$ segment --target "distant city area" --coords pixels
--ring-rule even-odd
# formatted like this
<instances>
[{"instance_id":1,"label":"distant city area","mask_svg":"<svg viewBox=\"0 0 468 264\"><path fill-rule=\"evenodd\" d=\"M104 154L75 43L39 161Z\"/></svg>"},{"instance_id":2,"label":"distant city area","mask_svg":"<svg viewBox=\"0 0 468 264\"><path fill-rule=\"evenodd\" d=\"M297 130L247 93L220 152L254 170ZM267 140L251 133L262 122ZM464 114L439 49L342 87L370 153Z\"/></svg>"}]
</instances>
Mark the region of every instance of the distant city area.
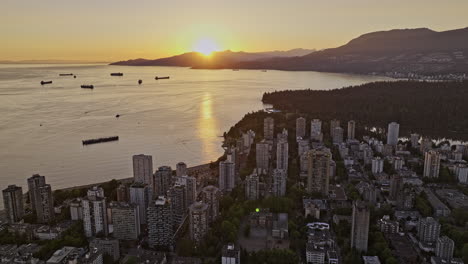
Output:
<instances>
[{"instance_id":1,"label":"distant city area","mask_svg":"<svg viewBox=\"0 0 468 264\"><path fill-rule=\"evenodd\" d=\"M174 168L168 165L154 166L152 156L136 153L133 157L133 177L54 191L43 175L36 174L26 179L27 190L13 184L3 189L4 219L0 226L0 263L94 263L152 263L156 264L211 263L233 264L248 263L303 263L324 264L353 263L376 264L411 263L456 264L466 263L468 256L468 145L439 142L418 133L400 134L400 123L389 121L388 127L379 133L364 129L354 120L321 120L309 115L282 111L262 111L249 114L224 134L224 155L215 162L193 167L179 161Z\"/></svg>"},{"instance_id":2,"label":"distant city area","mask_svg":"<svg viewBox=\"0 0 468 264\"><path fill-rule=\"evenodd\" d=\"M373 75L376 75L389 77L399 79L415 80L428 81L459 81L468 80L468 75L464 73L456 74L432 74L434 75L426 74L396 72L374 73L376 72L372 73L369 74Z\"/></svg>"}]
</instances>

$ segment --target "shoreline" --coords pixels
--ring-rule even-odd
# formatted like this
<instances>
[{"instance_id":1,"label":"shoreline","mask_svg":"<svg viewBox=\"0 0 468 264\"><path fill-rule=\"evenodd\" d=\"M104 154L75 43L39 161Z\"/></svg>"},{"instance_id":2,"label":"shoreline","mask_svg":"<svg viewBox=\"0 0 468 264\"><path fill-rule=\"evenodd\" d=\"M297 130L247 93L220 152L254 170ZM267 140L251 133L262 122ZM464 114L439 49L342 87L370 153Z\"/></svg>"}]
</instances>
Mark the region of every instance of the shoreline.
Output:
<instances>
[{"instance_id":1,"label":"shoreline","mask_svg":"<svg viewBox=\"0 0 468 264\"><path fill-rule=\"evenodd\" d=\"M125 183L123 184L129 183L133 181L133 177L129 177L127 178L115 179L111 179L107 181L103 182L87 184L83 185L69 187L61 188L53 190L54 192L57 191L68 191L78 189L89 188L94 186L101 185L107 183L112 180L115 180L120 183ZM206 164L202 164L190 167L187 168L187 174L193 173L196 172L196 173L209 169L210 163L204 163Z\"/></svg>"},{"instance_id":2,"label":"shoreline","mask_svg":"<svg viewBox=\"0 0 468 264\"><path fill-rule=\"evenodd\" d=\"M79 189L83 189L104 184L112 180L116 180L117 182L126 184L132 182L133 178L134 177L129 177L127 178L115 179L111 179L107 181L103 182L86 184L56 189L53 189L53 193L57 191L69 191ZM206 172L206 170L211 170L210 167L210 163L206 163L202 164L190 167L187 168L187 172L188 174L192 173L196 173L196 174ZM0 220L5 220L5 209L1 207L0 212ZM28 194L28 191L22 194L25 199Z\"/></svg>"}]
</instances>

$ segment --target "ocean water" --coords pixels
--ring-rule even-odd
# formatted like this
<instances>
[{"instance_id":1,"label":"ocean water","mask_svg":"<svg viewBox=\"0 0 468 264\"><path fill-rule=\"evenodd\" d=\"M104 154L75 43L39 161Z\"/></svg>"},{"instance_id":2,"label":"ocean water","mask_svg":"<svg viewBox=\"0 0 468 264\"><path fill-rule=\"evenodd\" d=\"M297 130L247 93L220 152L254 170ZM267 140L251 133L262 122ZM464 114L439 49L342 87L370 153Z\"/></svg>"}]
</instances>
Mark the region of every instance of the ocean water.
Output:
<instances>
[{"instance_id":1,"label":"ocean water","mask_svg":"<svg viewBox=\"0 0 468 264\"><path fill-rule=\"evenodd\" d=\"M10 184L21 185L26 192L26 178L36 173L46 176L53 189L123 178L132 177L132 154L149 154L153 156L154 169L163 165L175 166L177 162L183 161L192 166L216 160L223 152L220 136L247 113L265 108L261 101L262 94L267 91L290 89L331 89L385 79L380 77L311 72L300 72L240 70L195 70L177 67L137 67L98 65L0 65L0 188L4 189ZM118 135L120 141L83 146L81 140ZM81 89L81 84L94 84L95 90ZM110 72L124 72L123 77L111 77ZM155 80L154 76L170 76L170 80ZM59 73L74 73L77 78L71 76L59 77ZM54 82L41 86L41 80ZM137 82L140 78L144 81L140 86Z\"/></svg>"}]
</instances>

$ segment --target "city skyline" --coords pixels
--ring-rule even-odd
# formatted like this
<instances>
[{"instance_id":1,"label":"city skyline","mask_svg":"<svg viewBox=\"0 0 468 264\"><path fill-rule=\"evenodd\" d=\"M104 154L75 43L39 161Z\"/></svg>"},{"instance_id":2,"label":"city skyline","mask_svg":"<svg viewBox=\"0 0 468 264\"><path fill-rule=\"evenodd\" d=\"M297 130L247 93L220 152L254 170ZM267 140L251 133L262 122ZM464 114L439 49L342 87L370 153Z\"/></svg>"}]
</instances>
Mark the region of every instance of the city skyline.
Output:
<instances>
[{"instance_id":1,"label":"city skyline","mask_svg":"<svg viewBox=\"0 0 468 264\"><path fill-rule=\"evenodd\" d=\"M468 9L468 2L453 0L451 4L432 0L428 1L417 0L409 3L402 1L382 1L378 3L370 0L349 1L338 1L335 6L323 1L312 1L298 0L291 3L284 3L280 1L257 1L253 3L244 0L230 3L209 0L195 3L183 0L160 3L144 0L137 4L124 1L104 1L96 2L87 0L72 5L59 1L36 2L32 1L5 1L0 12L0 31L9 38L0 44L1 53L0 60L16 61L27 60L103 61L108 62L134 58L157 58L170 56L194 50L207 53L218 50L226 50L254 52L276 50L286 50L298 48L320 49L337 47L345 44L351 39L369 32L385 30L411 28L429 28L436 31L441 31L466 27L468 23L464 10ZM101 19L104 13L106 20Z\"/></svg>"},{"instance_id":2,"label":"city skyline","mask_svg":"<svg viewBox=\"0 0 468 264\"><path fill-rule=\"evenodd\" d=\"M300 264L394 264L399 263L468 264L468 65L468 2L464 0L434 1L372 0L216 1L86 0L71 2L56 0L4 0L0 12L0 31L6 39L0 43L0 190L0 263L19 264L31 263L156 264Z\"/></svg>"}]
</instances>

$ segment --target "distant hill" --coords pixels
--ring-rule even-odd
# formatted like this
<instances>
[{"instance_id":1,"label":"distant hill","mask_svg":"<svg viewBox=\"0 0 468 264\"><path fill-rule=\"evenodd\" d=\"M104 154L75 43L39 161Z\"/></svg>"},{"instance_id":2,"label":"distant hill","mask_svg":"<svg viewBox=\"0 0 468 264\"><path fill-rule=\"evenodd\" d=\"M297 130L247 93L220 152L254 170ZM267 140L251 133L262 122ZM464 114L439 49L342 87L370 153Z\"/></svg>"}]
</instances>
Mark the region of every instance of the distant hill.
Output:
<instances>
[{"instance_id":1,"label":"distant hill","mask_svg":"<svg viewBox=\"0 0 468 264\"><path fill-rule=\"evenodd\" d=\"M346 126L347 121L355 120L359 127L378 127L386 129L388 123L395 121L400 123L401 136L408 136L411 131L436 138L441 138L445 137L464 140L468 140L468 85L468 81L458 82L433 82L411 81L391 81L389 82L377 82L327 91L323 90L294 90L280 91L264 94L262 99L263 103L272 104L277 109L304 114L309 118L318 118L326 121L337 118Z\"/></svg>"},{"instance_id":2,"label":"distant hill","mask_svg":"<svg viewBox=\"0 0 468 264\"><path fill-rule=\"evenodd\" d=\"M344 72L365 73L400 72L430 73L468 73L468 28L439 32L424 28L417 29L399 29L387 31L382 31L365 34L352 40L346 44L337 48L327 49L299 57L289 58L274 58L262 61L245 61L230 66L235 68L261 69L265 68L285 70L308 70L334 72Z\"/></svg>"},{"instance_id":3,"label":"distant hill","mask_svg":"<svg viewBox=\"0 0 468 264\"><path fill-rule=\"evenodd\" d=\"M227 50L228 51L215 52L209 57L197 52L191 52L165 58L151 60L145 59L138 59L116 62L110 64L113 65L140 66L174 66L198 68L219 68L228 67L235 63L253 61L260 61L265 59L278 58L282 58L298 56L303 56L314 52L316 50L306 49L294 49L286 51L253 52L252 53L246 52L234 52Z\"/></svg>"},{"instance_id":4,"label":"distant hill","mask_svg":"<svg viewBox=\"0 0 468 264\"><path fill-rule=\"evenodd\" d=\"M468 73L468 28L439 32L424 28L416 29L398 29L387 31L374 32L362 35L339 47L318 51L299 49L283 51L252 53L224 51L215 53L209 58L195 52L187 53L172 57L153 60L139 59L112 63L116 65L147 66L179 66L197 68L270 69L300 71L298 70L312 71L362 73L364 74L375 73L379 74L389 72L427 74Z\"/></svg>"},{"instance_id":5,"label":"distant hill","mask_svg":"<svg viewBox=\"0 0 468 264\"><path fill-rule=\"evenodd\" d=\"M73 60L22 60L18 61L4 60L0 60L0 64L104 64L109 62L101 61L93 61Z\"/></svg>"}]
</instances>

